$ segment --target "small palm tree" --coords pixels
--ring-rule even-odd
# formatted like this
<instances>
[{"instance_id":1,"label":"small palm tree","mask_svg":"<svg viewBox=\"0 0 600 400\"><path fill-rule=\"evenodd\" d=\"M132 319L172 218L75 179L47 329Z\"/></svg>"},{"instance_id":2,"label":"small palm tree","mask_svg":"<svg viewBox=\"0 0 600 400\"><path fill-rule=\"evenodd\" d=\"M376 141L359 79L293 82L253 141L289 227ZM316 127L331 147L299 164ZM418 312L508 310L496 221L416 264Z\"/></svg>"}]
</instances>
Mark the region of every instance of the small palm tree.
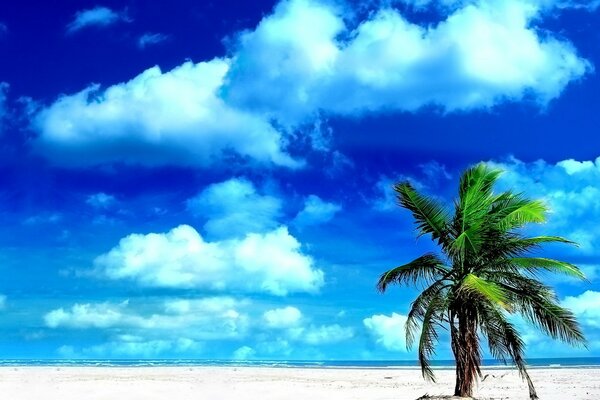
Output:
<instances>
[{"instance_id":1,"label":"small palm tree","mask_svg":"<svg viewBox=\"0 0 600 400\"><path fill-rule=\"evenodd\" d=\"M521 228L528 224L544 222L547 209L542 202L530 200L509 191L497 195L491 191L502 171L490 169L483 163L467 170L461 177L458 199L454 203L454 216L431 198L421 195L408 182L394 185L400 205L412 212L420 236L429 234L439 246L443 257L433 254L426 254L405 265L394 268L381 275L377 288L384 293L389 284L426 285L424 289L412 304L406 323L406 344L411 349L419 330L418 356L424 379L435 380L429 359L434 355L440 328L449 330L452 350L456 361L456 377L455 396L470 397L481 366L481 338L486 337L491 356L504 362L511 360L528 384L530 399L538 399L533 384L527 372L524 357L524 343L509 316L519 314L550 336L573 345L585 345L585 339L572 312L560 306L554 291L537 279L542 271L561 273L585 280L583 273L575 265L551 259L525 256L545 243L574 243L557 236L524 237Z\"/></svg>"}]
</instances>

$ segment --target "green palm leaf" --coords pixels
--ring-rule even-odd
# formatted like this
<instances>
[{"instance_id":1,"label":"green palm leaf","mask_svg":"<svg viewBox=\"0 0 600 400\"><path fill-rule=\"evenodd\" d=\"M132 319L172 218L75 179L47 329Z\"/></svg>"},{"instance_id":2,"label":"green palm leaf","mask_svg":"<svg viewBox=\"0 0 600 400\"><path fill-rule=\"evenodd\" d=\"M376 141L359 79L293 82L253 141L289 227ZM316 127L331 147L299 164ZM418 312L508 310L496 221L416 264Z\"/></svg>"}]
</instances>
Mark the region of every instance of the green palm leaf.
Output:
<instances>
[{"instance_id":1,"label":"green palm leaf","mask_svg":"<svg viewBox=\"0 0 600 400\"><path fill-rule=\"evenodd\" d=\"M446 240L447 226L449 219L447 212L443 207L433 200L421 195L412 187L410 183L407 182L394 185L394 189L397 193L398 200L401 206L411 211L415 220L416 225L419 232L419 236L427 234L431 234L433 239L437 240L441 243Z\"/></svg>"},{"instance_id":2,"label":"green palm leaf","mask_svg":"<svg viewBox=\"0 0 600 400\"><path fill-rule=\"evenodd\" d=\"M397 267L385 272L380 277L377 285L378 291L385 292L389 284L415 284L420 280L428 281L438 279L446 275L449 271L444 265L442 261L435 254L427 254L414 260L407 264Z\"/></svg>"},{"instance_id":3,"label":"green palm leaf","mask_svg":"<svg viewBox=\"0 0 600 400\"><path fill-rule=\"evenodd\" d=\"M448 296L443 292L450 286L444 283L442 280L436 282L423 291L413 302L405 324L406 342L407 349L412 348L413 343L419 328L431 303L434 301L440 303Z\"/></svg>"},{"instance_id":4,"label":"green palm leaf","mask_svg":"<svg viewBox=\"0 0 600 400\"><path fill-rule=\"evenodd\" d=\"M551 272L559 273L571 276L583 280L587 280L582 271L575 265L566 262L545 258L532 257L528 258L513 258L509 261L514 265L529 271L541 269Z\"/></svg>"},{"instance_id":5,"label":"green palm leaf","mask_svg":"<svg viewBox=\"0 0 600 400\"><path fill-rule=\"evenodd\" d=\"M459 294L465 293L469 298L478 297L484 299L496 305L506 308L507 297L505 291L498 285L493 282L483 279L473 274L469 274L463 279L462 284L459 288Z\"/></svg>"}]
</instances>

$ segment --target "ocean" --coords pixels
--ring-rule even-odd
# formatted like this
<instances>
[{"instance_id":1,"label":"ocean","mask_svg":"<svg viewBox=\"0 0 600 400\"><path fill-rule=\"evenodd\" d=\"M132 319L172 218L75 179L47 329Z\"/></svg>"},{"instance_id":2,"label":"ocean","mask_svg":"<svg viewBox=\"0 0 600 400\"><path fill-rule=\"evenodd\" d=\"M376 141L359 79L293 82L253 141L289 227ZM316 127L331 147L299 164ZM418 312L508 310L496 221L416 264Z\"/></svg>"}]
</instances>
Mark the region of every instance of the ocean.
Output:
<instances>
[{"instance_id":1,"label":"ocean","mask_svg":"<svg viewBox=\"0 0 600 400\"><path fill-rule=\"evenodd\" d=\"M244 367L269 367L292 368L359 368L382 369L405 369L418 368L417 360L321 360L317 361L307 360L215 360L189 359L44 359L5 359L0 361L0 367L35 366L56 366L65 367L69 366L76 367L80 366L93 367L190 367L213 366ZM581 357L579 358L537 358L527 359L528 368L600 368L600 357ZM454 360L438 360L431 363L435 369L454 369ZM496 360L484 360L483 365L489 368L500 368L507 366Z\"/></svg>"}]
</instances>

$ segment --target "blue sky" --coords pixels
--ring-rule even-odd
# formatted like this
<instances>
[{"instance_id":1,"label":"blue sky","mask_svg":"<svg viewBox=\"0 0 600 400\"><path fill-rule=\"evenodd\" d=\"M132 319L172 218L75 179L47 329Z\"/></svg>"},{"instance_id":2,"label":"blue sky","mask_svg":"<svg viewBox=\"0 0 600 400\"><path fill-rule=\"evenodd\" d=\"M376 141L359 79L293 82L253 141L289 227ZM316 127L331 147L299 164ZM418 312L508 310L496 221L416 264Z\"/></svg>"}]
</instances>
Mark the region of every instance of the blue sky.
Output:
<instances>
[{"instance_id":1,"label":"blue sky","mask_svg":"<svg viewBox=\"0 0 600 400\"><path fill-rule=\"evenodd\" d=\"M416 241L410 216L395 205L391 184L407 179L424 192L450 203L461 171L482 160L505 170L498 189L510 188L545 200L552 210L547 223L530 231L562 235L579 242L580 248L548 247L542 254L574 262L588 274L589 284L548 276L562 302L576 313L590 342L588 351L555 344L520 321L531 356L600 356L600 239L600 136L600 81L595 70L600 61L599 1L567 0L501 0L496 2L449 0L303 0L238 2L142 1L69 2L61 7L30 0L0 7L0 204L0 356L8 358L83 358L414 359L414 352L406 351L401 327L416 289L395 289L381 296L373 286L381 272L433 249L426 237ZM438 358L450 358L448 345L441 343Z\"/></svg>"}]
</instances>

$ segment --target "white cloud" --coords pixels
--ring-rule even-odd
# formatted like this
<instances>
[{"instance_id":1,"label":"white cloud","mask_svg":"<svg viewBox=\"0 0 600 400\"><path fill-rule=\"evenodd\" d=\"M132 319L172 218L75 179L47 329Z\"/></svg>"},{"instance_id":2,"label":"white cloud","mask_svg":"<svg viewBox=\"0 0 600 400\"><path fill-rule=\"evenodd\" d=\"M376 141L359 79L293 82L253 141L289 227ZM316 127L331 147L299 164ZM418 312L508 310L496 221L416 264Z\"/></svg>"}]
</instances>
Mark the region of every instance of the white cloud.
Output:
<instances>
[{"instance_id":1,"label":"white cloud","mask_svg":"<svg viewBox=\"0 0 600 400\"><path fill-rule=\"evenodd\" d=\"M66 358L130 358L134 357L141 358L156 358L161 355L174 353L184 355L195 354L204 349L202 342L198 342L187 338L147 340L143 338L132 337L108 342L97 345L76 349L71 346L61 346L58 351L60 355Z\"/></svg>"},{"instance_id":2,"label":"white cloud","mask_svg":"<svg viewBox=\"0 0 600 400\"><path fill-rule=\"evenodd\" d=\"M145 33L139 37L138 42L138 48L143 49L149 46L161 43L169 39L168 35L160 33Z\"/></svg>"},{"instance_id":3,"label":"white cloud","mask_svg":"<svg viewBox=\"0 0 600 400\"><path fill-rule=\"evenodd\" d=\"M501 163L493 162L489 164L503 169L504 173L500 179L501 188L523 193L530 198L538 198L544 200L549 207L548 223L538 228L549 234L560 234L579 243L581 247L579 251L598 254L600 228L596 222L600 219L600 190L597 183L600 179L600 158L593 161L577 161L569 159L553 164L540 160L535 162L527 163L513 158Z\"/></svg>"},{"instance_id":4,"label":"white cloud","mask_svg":"<svg viewBox=\"0 0 600 400\"><path fill-rule=\"evenodd\" d=\"M363 320L363 324L374 338L376 343L388 350L395 351L406 352L405 330L406 316L392 312L391 316L380 314L372 316Z\"/></svg>"},{"instance_id":5,"label":"white cloud","mask_svg":"<svg viewBox=\"0 0 600 400\"><path fill-rule=\"evenodd\" d=\"M252 348L248 346L242 346L234 351L233 355L233 359L238 360L246 360L253 357L256 353L256 351Z\"/></svg>"},{"instance_id":6,"label":"white cloud","mask_svg":"<svg viewBox=\"0 0 600 400\"><path fill-rule=\"evenodd\" d=\"M598 168L596 162L587 160L588 161L579 161L572 159L569 159L558 162L556 165L564 169L568 175L574 175L580 173L588 173L593 171Z\"/></svg>"},{"instance_id":7,"label":"white cloud","mask_svg":"<svg viewBox=\"0 0 600 400\"><path fill-rule=\"evenodd\" d=\"M295 327L300 323L302 318L302 314L300 310L292 306L288 306L283 308L273 309L267 311L263 314L263 318L268 328L272 328L277 329Z\"/></svg>"},{"instance_id":8,"label":"white cloud","mask_svg":"<svg viewBox=\"0 0 600 400\"><path fill-rule=\"evenodd\" d=\"M302 253L300 249L300 243L283 227L264 234L248 234L242 239L234 239L217 242L206 242L195 229L186 225L182 225L164 234L133 234L121 239L120 243L109 252L96 258L95 265L100 273L110 279L130 279L145 287L202 288L213 290L241 290L249 292L262 292L280 296L286 295L291 292L316 292L323 284L324 272L315 268L312 258Z\"/></svg>"},{"instance_id":9,"label":"white cloud","mask_svg":"<svg viewBox=\"0 0 600 400\"><path fill-rule=\"evenodd\" d=\"M170 165L208 166L225 162L224 159L232 155L260 163L296 167L301 165L282 150L283 142L282 136L261 116L232 108L221 99L217 93L229 68L229 60L215 59L209 62L196 64L188 62L170 71L164 73L157 67L150 68L128 82L111 86L101 91L98 85L93 85L74 95L63 96L35 116L33 124L40 134L35 144L36 150L44 154L55 163L66 166L78 166L117 162L152 166Z\"/></svg>"},{"instance_id":10,"label":"white cloud","mask_svg":"<svg viewBox=\"0 0 600 400\"><path fill-rule=\"evenodd\" d=\"M127 301L119 303L86 303L73 305L70 309L58 308L45 314L44 319L47 326L51 328L90 329L106 329L118 332L127 332L127 336L118 336L119 341L132 342L138 343L150 340L159 340L176 337L192 339L196 341L222 339L234 339L244 337L247 333L249 322L247 314L237 310L246 306L244 302L228 297L217 297L188 300L172 299L165 301L161 309L145 314L139 311L139 306L134 307ZM178 332L174 337L173 332Z\"/></svg>"},{"instance_id":11,"label":"white cloud","mask_svg":"<svg viewBox=\"0 0 600 400\"><path fill-rule=\"evenodd\" d=\"M73 19L67 26L67 33L73 33L85 28L93 26L100 27L105 27L121 21L129 22L130 20L125 13L117 12L106 7L97 6L97 7L90 9L79 11L75 14Z\"/></svg>"},{"instance_id":12,"label":"white cloud","mask_svg":"<svg viewBox=\"0 0 600 400\"><path fill-rule=\"evenodd\" d=\"M487 108L504 101L519 101L532 96L543 105L558 96L570 81L578 79L591 69L589 62L579 57L570 42L548 35L540 36L533 24L541 14L540 6L517 0L473 3L457 9L436 27L424 27L407 21L398 11L384 7L353 28L346 25L342 17L343 11L329 5L309 0L281 1L273 14L263 19L257 28L241 35L224 92L228 101L265 112L291 125L313 117L317 111L345 115L394 110L415 111L427 104L436 104L448 111ZM341 35L351 37L345 42L338 40Z\"/></svg>"},{"instance_id":13,"label":"white cloud","mask_svg":"<svg viewBox=\"0 0 600 400\"><path fill-rule=\"evenodd\" d=\"M102 209L106 209L110 207L116 203L116 199L113 195L107 194L103 192L99 192L88 196L86 200L87 204L95 208Z\"/></svg>"},{"instance_id":14,"label":"white cloud","mask_svg":"<svg viewBox=\"0 0 600 400\"><path fill-rule=\"evenodd\" d=\"M54 329L100 330L107 341L85 347L77 348L70 346L63 346L57 350L62 357L155 357L166 354L180 353L189 356L200 356L204 350L204 344L208 341L234 341L246 338L250 327L249 317L244 311L250 304L244 300L238 300L228 297L213 297L193 299L167 299L164 303L132 304L127 301L119 303L90 303L76 304L69 308L59 308L46 313L44 320L47 327Z\"/></svg>"},{"instance_id":15,"label":"white cloud","mask_svg":"<svg viewBox=\"0 0 600 400\"><path fill-rule=\"evenodd\" d=\"M255 345L243 345L233 352L234 359L248 359L256 356L302 354L307 345L316 347L348 340L354 336L354 329L336 324L315 324L298 309L291 306L268 309L261 312L262 306L249 300L242 300L229 297L211 297L190 299L170 298L161 303L154 302L134 303L127 301L116 303L83 303L55 309L45 314L44 321L46 326L53 329L90 330L100 331L107 341L80 348L66 346L58 350L61 355L71 357L143 356L147 357L173 353L192 354L206 357L207 342L214 343L213 348L217 348L225 342L234 343L255 341Z\"/></svg>"},{"instance_id":16,"label":"white cloud","mask_svg":"<svg viewBox=\"0 0 600 400\"><path fill-rule=\"evenodd\" d=\"M296 134L293 130L320 119L319 114L349 116L395 111L416 111L427 105L436 105L446 112L489 108L506 101L533 100L543 106L560 95L568 84L581 78L593 68L566 39L537 29L536 23L544 18L547 7L539 2L523 0L477 1L460 3L436 26L422 26L409 21L395 9L383 6L364 20L351 24L344 17L349 11L332 3L309 0L284 0L254 28L239 34L228 59L217 58L196 64L188 62L164 74L158 67L149 69L128 82L114 85L102 91L96 84L75 94L63 96L37 114L33 124L39 135L36 148L58 165L73 166L119 162L154 166L168 164L208 167L232 155L257 162L262 165L298 166L302 163L286 154L287 146ZM322 151L324 145L317 135L312 147Z\"/></svg>"},{"instance_id":17,"label":"white cloud","mask_svg":"<svg viewBox=\"0 0 600 400\"><path fill-rule=\"evenodd\" d=\"M288 123L295 122L316 111L315 98L318 94L316 89L319 84L327 83L326 78L335 74L334 64L340 51L333 38L344 31L344 24L337 11L326 5L310 1L283 1L278 4L273 14L264 18L255 30L245 32L240 36L232 68L228 75L228 85L224 88L226 97L236 103L247 105L251 104L273 115L273 110L280 110L278 117Z\"/></svg>"},{"instance_id":18,"label":"white cloud","mask_svg":"<svg viewBox=\"0 0 600 400\"><path fill-rule=\"evenodd\" d=\"M580 323L585 326L596 328L600 328L600 292L589 290L577 296L567 296L561 301L561 305L571 310L577 317Z\"/></svg>"},{"instance_id":19,"label":"white cloud","mask_svg":"<svg viewBox=\"0 0 600 400\"><path fill-rule=\"evenodd\" d=\"M600 4L600 1L596 0L522 0L523 3L538 7L544 11L551 11L555 8L560 9L567 9L571 8L576 9L585 9L591 11L597 9ZM392 0L392 2L399 2L411 6L417 10L423 10L429 7L433 7L451 12L459 7L463 7L467 5L478 4L481 0Z\"/></svg>"},{"instance_id":20,"label":"white cloud","mask_svg":"<svg viewBox=\"0 0 600 400\"><path fill-rule=\"evenodd\" d=\"M197 195L187 201L187 208L196 215L208 218L204 228L211 237L223 238L250 233L262 233L273 229L280 225L277 220L281 213L281 200L275 197L258 193L252 182L242 178L233 178L226 181L210 185Z\"/></svg>"},{"instance_id":21,"label":"white cloud","mask_svg":"<svg viewBox=\"0 0 600 400\"><path fill-rule=\"evenodd\" d=\"M285 343L289 351L294 343L300 343L315 346L340 342L350 339L354 336L354 330L350 327L343 327L338 324L326 325L328 324L316 325L303 316L302 312L295 307L289 306L282 308L272 309L263 313L264 329L271 330L277 335L275 339L270 337L270 344ZM279 346L274 347L280 351Z\"/></svg>"},{"instance_id":22,"label":"white cloud","mask_svg":"<svg viewBox=\"0 0 600 400\"><path fill-rule=\"evenodd\" d=\"M73 306L71 310L66 311L62 308L56 309L46 314L44 318L47 326L51 328L56 328L62 326L73 328L104 328L111 327L119 323L123 322L126 317L121 310L127 306L127 302L116 305L111 305L107 303L99 304L77 304Z\"/></svg>"},{"instance_id":23,"label":"white cloud","mask_svg":"<svg viewBox=\"0 0 600 400\"><path fill-rule=\"evenodd\" d=\"M301 341L310 345L321 345L339 342L347 340L354 336L354 330L349 327L343 327L337 324L330 325L311 326L302 333L301 337Z\"/></svg>"},{"instance_id":24,"label":"white cloud","mask_svg":"<svg viewBox=\"0 0 600 400\"><path fill-rule=\"evenodd\" d=\"M315 195L310 195L305 200L304 208L302 209L294 219L294 223L301 226L316 225L325 223L331 220L335 215L338 212L342 209L341 205L324 201L319 197Z\"/></svg>"}]
</instances>

